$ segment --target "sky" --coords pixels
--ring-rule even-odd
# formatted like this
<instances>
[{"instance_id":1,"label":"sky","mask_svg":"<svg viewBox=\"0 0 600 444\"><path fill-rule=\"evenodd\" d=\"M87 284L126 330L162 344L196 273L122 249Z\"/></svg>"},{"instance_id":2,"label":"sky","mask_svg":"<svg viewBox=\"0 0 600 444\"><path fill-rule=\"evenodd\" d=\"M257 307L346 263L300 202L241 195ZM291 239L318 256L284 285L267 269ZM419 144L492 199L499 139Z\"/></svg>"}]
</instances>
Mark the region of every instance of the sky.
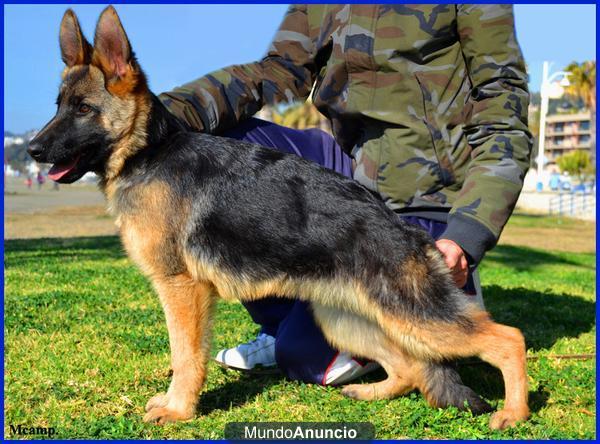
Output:
<instances>
[{"instance_id":1,"label":"sky","mask_svg":"<svg viewBox=\"0 0 600 444\"><path fill-rule=\"evenodd\" d=\"M288 5L266 5L116 5L117 9L134 49L155 93L165 91L225 66L258 60L263 56ZM60 21L68 5L4 5L4 129L17 133L42 127L55 113L55 100L63 66L58 45L58 32ZM539 91L543 60L554 62L550 71L560 70L571 62L595 59L595 5L514 5L517 36L529 68L531 91ZM85 35L92 41L95 22L104 5L73 5Z\"/></svg>"}]
</instances>

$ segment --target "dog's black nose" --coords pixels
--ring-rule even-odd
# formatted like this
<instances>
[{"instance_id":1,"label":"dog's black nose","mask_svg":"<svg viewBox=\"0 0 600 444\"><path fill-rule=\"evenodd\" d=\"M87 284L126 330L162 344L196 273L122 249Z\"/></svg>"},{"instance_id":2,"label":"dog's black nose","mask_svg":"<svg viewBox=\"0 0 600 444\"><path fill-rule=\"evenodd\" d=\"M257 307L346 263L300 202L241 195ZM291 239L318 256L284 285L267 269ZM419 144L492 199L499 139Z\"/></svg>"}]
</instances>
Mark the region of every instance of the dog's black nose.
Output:
<instances>
[{"instance_id":1,"label":"dog's black nose","mask_svg":"<svg viewBox=\"0 0 600 444\"><path fill-rule=\"evenodd\" d=\"M39 143L30 143L28 148L27 149L28 154L34 159L38 159L41 155L43 151L43 146Z\"/></svg>"}]
</instances>

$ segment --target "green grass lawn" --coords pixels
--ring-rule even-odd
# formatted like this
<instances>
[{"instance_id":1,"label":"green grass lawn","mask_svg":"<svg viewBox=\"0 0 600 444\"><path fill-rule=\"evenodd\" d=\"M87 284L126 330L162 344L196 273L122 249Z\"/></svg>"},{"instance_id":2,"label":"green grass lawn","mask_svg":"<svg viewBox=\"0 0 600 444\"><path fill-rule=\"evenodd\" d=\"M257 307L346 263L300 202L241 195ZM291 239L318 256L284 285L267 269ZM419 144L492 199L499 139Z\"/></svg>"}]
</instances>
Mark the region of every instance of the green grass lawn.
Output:
<instances>
[{"instance_id":1,"label":"green grass lawn","mask_svg":"<svg viewBox=\"0 0 600 444\"><path fill-rule=\"evenodd\" d=\"M225 423L235 421L370 421L375 425L377 438L595 438L595 360L554 360L547 355L595 353L595 254L556 253L514 246L501 246L488 255L481 268L486 305L496 320L521 328L526 336L529 356L540 358L529 364L531 421L505 432L491 432L488 427L489 414L478 417L452 409L431 409L418 393L390 401L362 402L344 398L338 389L292 382L277 375L251 376L223 370L211 361L207 384L201 398L196 420L159 427L141 422L145 401L157 392L166 390L169 382L169 356L167 332L159 304L149 284L124 255L117 237L5 241L5 436L13 438L8 425L49 426L56 428L56 438L222 438ZM212 351L253 338L257 330L240 304L219 303ZM459 368L464 380L495 406L502 402L503 386L499 372L486 365L473 365L463 362ZM365 379L376 380L386 376L381 370Z\"/></svg>"}]
</instances>

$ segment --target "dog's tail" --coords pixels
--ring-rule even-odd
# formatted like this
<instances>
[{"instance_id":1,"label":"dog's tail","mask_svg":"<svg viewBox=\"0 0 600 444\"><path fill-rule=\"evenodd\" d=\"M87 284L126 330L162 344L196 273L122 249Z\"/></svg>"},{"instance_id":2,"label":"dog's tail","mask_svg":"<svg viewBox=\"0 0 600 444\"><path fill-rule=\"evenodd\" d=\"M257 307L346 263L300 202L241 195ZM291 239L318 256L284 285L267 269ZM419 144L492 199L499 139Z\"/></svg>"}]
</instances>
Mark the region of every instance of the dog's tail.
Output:
<instances>
[{"instance_id":1,"label":"dog's tail","mask_svg":"<svg viewBox=\"0 0 600 444\"><path fill-rule=\"evenodd\" d=\"M430 404L435 407L442 407L454 406L461 410L469 410L475 415L486 413L494 409L470 388L464 385L460 376L452 364L429 362L425 369L424 381L425 387L422 387L422 393Z\"/></svg>"}]
</instances>

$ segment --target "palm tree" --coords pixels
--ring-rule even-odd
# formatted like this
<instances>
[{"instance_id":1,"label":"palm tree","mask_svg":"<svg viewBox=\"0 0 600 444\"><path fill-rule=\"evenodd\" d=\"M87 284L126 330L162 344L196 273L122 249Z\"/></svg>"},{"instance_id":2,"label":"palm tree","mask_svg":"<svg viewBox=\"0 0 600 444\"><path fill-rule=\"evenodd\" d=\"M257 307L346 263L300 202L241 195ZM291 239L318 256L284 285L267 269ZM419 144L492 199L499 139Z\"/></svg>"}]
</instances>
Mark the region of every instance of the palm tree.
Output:
<instances>
[{"instance_id":1,"label":"palm tree","mask_svg":"<svg viewBox=\"0 0 600 444\"><path fill-rule=\"evenodd\" d=\"M591 139L590 154L592 165L595 165L596 153L596 139L595 135L596 119L596 61L586 61L580 64L573 62L567 66L566 71L570 72L569 78L570 84L566 89L566 93L572 96L579 97L582 99L586 107L590 110L591 118L590 128L591 134L590 141Z\"/></svg>"}]
</instances>

